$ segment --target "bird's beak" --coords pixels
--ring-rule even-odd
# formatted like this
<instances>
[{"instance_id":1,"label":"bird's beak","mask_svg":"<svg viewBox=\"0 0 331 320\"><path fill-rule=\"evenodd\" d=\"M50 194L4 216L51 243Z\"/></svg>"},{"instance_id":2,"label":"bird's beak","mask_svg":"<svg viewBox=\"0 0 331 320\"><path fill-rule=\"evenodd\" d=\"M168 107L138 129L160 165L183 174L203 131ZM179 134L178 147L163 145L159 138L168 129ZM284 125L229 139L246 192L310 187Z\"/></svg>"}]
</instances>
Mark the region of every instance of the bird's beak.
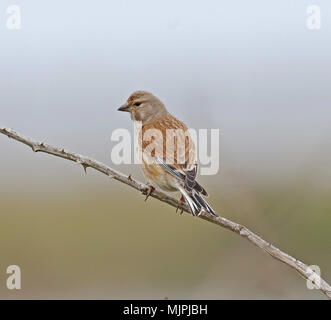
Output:
<instances>
[{"instance_id":1,"label":"bird's beak","mask_svg":"<svg viewBox=\"0 0 331 320\"><path fill-rule=\"evenodd\" d=\"M118 111L121 111L130 112L130 106L126 103L123 105L119 108L118 107Z\"/></svg>"}]
</instances>

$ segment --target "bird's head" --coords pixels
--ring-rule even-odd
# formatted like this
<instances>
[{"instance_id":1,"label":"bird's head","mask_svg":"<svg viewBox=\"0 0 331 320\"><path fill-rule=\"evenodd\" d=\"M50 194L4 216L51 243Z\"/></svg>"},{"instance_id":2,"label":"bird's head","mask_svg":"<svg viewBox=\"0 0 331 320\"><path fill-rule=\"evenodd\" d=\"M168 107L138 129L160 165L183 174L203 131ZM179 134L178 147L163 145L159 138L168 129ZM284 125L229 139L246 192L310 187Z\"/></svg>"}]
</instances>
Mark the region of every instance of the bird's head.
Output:
<instances>
[{"instance_id":1,"label":"bird's head","mask_svg":"<svg viewBox=\"0 0 331 320\"><path fill-rule=\"evenodd\" d=\"M156 97L150 93L146 91L136 91L131 94L126 103L117 110L122 111L130 112L132 120L139 121L143 124L147 124L152 122L158 118L166 115L167 111L163 103Z\"/></svg>"}]
</instances>

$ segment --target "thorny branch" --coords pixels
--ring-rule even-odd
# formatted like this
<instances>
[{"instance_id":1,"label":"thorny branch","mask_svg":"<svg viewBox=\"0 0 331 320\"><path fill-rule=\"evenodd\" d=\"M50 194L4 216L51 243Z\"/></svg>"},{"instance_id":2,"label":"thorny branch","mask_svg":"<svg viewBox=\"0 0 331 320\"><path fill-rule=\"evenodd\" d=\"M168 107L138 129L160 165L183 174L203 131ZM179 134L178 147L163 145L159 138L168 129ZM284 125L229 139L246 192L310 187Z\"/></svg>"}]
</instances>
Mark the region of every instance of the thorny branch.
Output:
<instances>
[{"instance_id":1,"label":"thorny branch","mask_svg":"<svg viewBox=\"0 0 331 320\"><path fill-rule=\"evenodd\" d=\"M266 252L273 257L294 269L304 278L309 280L316 285L319 285L319 289L331 300L331 288L329 284L304 263L287 254L263 239L244 226L223 217L218 216L214 216L205 212L201 212L200 218L220 226L238 234ZM10 129L4 128L0 128L0 133L18 141L31 147L34 152L42 152L73 161L81 165L85 171L89 167L94 169L139 191L146 195L149 190L149 186L138 181L129 176L117 171L106 165L98 161L79 154L70 152L67 150L49 145L43 142L38 142L24 136ZM184 203L178 204L178 201L162 192L155 190L150 196L168 204L176 208L178 207L184 211L189 212L188 206Z\"/></svg>"}]
</instances>

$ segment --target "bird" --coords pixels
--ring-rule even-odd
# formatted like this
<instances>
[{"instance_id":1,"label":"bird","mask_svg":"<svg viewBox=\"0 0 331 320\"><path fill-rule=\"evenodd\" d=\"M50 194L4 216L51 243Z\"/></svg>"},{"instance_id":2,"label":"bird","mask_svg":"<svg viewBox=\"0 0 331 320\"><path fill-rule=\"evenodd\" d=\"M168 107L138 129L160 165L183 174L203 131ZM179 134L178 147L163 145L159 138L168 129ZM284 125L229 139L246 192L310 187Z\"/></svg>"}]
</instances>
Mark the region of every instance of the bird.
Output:
<instances>
[{"instance_id":1,"label":"bird","mask_svg":"<svg viewBox=\"0 0 331 320\"><path fill-rule=\"evenodd\" d=\"M186 202L193 216L198 216L204 211L213 215L217 215L215 211L203 198L208 196L207 192L196 180L198 169L198 163L196 155L196 149L194 143L186 125L168 112L165 106L158 98L148 91L139 90L132 93L123 105L117 111L129 112L133 121L141 124L140 137L138 148L142 155L141 168L144 175L148 181L149 188L145 201L152 194L157 187L165 191L172 192L179 191L182 195L179 201L178 208L181 203Z\"/></svg>"}]
</instances>

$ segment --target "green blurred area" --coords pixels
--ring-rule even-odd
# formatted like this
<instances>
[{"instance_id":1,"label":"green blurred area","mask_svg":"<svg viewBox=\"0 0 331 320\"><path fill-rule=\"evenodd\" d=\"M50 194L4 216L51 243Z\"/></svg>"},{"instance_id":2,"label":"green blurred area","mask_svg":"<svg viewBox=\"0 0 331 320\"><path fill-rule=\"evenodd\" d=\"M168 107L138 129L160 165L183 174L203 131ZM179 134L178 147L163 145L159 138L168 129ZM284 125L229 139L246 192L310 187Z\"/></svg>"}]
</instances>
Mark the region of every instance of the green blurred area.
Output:
<instances>
[{"instance_id":1,"label":"green blurred area","mask_svg":"<svg viewBox=\"0 0 331 320\"><path fill-rule=\"evenodd\" d=\"M324 299L319 291L307 289L305 281L295 271L275 260L239 236L188 214L179 215L174 208L151 198L145 204L144 197L134 190L89 169L87 175L75 164L45 155L34 155L21 147L29 166L13 166L6 168L2 165L3 178L1 184L0 205L0 294L1 298L38 298L135 299L176 299L220 299L237 298ZM314 188L311 178L299 176L297 181L278 183L264 183L242 178L230 170L222 170L217 177L202 177L200 181L209 186L210 202L223 216L245 225L281 249L308 264L319 265L326 280L331 280L331 248L330 244L331 206L330 191L327 186ZM9 291L6 287L6 267L13 264L20 265L22 273L22 290ZM127 166L120 169L142 179L135 166ZM43 167L47 162L51 169Z\"/></svg>"}]
</instances>

